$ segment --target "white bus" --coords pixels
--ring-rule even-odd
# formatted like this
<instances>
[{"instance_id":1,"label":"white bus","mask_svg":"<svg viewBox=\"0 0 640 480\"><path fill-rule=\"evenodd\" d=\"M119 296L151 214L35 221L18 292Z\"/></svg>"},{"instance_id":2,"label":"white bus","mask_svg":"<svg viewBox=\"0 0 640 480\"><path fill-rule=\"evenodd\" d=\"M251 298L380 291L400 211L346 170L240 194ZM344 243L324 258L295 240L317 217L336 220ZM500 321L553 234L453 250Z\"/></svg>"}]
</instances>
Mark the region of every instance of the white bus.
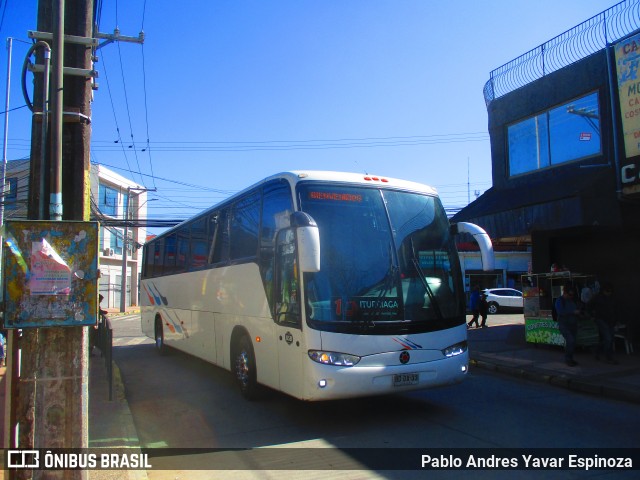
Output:
<instances>
[{"instance_id":1,"label":"white bus","mask_svg":"<svg viewBox=\"0 0 640 480\"><path fill-rule=\"evenodd\" d=\"M389 178L348 173L295 171L273 175L151 240L144 246L141 291L142 331L154 340L160 354L170 346L232 371L245 398L254 398L261 385L310 401L383 394L453 384L465 379L468 369L467 334L464 293L454 235L460 231L472 234L480 243L485 269L493 269L493 251L486 232L473 224L461 223L451 226L435 190L421 184Z\"/></svg>"}]
</instances>

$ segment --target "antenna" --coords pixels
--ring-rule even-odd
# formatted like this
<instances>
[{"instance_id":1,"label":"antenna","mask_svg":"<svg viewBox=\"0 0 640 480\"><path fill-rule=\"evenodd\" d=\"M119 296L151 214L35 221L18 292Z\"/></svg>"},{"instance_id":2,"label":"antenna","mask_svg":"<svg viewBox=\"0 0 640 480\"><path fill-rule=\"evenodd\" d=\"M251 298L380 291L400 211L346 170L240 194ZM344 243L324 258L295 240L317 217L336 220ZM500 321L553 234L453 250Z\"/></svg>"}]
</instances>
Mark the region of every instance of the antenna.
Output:
<instances>
[{"instance_id":1,"label":"antenna","mask_svg":"<svg viewBox=\"0 0 640 480\"><path fill-rule=\"evenodd\" d=\"M362 168L361 167L356 159L354 159L355 164L358 166L358 169ZM366 170L365 168L364 173L365 175L369 175L367 171Z\"/></svg>"}]
</instances>

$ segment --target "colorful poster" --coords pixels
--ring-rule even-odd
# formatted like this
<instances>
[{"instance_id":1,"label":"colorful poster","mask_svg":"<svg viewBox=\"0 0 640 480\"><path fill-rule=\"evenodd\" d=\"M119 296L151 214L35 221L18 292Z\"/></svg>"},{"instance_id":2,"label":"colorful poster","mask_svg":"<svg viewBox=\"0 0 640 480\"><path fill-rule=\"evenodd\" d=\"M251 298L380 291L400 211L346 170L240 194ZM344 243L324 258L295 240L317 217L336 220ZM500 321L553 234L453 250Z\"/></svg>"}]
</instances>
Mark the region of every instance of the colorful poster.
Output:
<instances>
[{"instance_id":1,"label":"colorful poster","mask_svg":"<svg viewBox=\"0 0 640 480\"><path fill-rule=\"evenodd\" d=\"M4 327L11 328L96 325L98 309L98 226L97 222L7 221L3 228L2 235L4 241L2 270L4 301Z\"/></svg>"},{"instance_id":2,"label":"colorful poster","mask_svg":"<svg viewBox=\"0 0 640 480\"><path fill-rule=\"evenodd\" d=\"M32 243L31 260L31 272L28 282L28 288L31 295L69 295L71 290L71 270L67 264L45 239Z\"/></svg>"}]
</instances>

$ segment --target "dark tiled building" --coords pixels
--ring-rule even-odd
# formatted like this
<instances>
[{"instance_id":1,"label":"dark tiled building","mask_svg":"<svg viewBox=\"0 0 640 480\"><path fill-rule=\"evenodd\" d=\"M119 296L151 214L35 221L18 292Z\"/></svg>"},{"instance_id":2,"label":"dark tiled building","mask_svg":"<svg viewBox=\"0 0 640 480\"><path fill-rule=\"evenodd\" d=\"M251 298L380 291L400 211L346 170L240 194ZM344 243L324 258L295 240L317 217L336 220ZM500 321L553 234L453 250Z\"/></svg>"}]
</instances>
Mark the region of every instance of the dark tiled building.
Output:
<instances>
[{"instance_id":1,"label":"dark tiled building","mask_svg":"<svg viewBox=\"0 0 640 480\"><path fill-rule=\"evenodd\" d=\"M623 320L632 328L634 323L636 337L640 331L640 126L640 0L626 0L492 72L484 90L488 113L492 158L493 187L453 217L453 221L470 221L482 226L496 243L530 243L532 251L532 269L534 273L549 272L552 264L564 266L572 271L597 275L600 280L614 282Z\"/></svg>"}]
</instances>

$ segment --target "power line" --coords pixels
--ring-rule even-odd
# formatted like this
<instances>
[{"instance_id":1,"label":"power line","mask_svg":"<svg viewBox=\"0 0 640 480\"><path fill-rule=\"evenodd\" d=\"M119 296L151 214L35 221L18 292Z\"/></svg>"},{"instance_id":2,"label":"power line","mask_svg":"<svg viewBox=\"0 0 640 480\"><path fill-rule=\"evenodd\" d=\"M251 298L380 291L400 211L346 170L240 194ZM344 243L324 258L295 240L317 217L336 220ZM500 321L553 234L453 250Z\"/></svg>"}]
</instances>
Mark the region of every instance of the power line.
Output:
<instances>
[{"instance_id":1,"label":"power line","mask_svg":"<svg viewBox=\"0 0 640 480\"><path fill-rule=\"evenodd\" d=\"M137 150L135 146L135 140L133 132L133 125L132 123L126 84L124 72L124 68L122 58L122 54L120 46L121 42L117 41L119 60L120 60L121 76L123 84L123 89L127 116L129 123L130 135L133 147L133 151L136 161L138 169L138 173L141 173L141 170L137 153ZM146 187L142 178L142 184Z\"/></svg>"},{"instance_id":2,"label":"power line","mask_svg":"<svg viewBox=\"0 0 640 480\"><path fill-rule=\"evenodd\" d=\"M237 191L231 190L222 190L204 186L186 183L187 182L180 182L176 180L169 179L160 177L155 177L156 179L164 181L178 185L186 186L191 188L195 188L201 190L209 191L217 193L231 195ZM98 163L98 165L103 165L106 167L117 170L125 170L123 168L103 163ZM147 177L152 175L146 174L140 174Z\"/></svg>"},{"instance_id":3,"label":"power line","mask_svg":"<svg viewBox=\"0 0 640 480\"><path fill-rule=\"evenodd\" d=\"M457 143L478 142L489 141L489 136L485 133L463 133L459 134L451 134L420 136L394 137L370 137L349 139L293 140L241 141L236 142L220 141L174 141L152 142L155 151L179 152L212 152L280 151L295 150L315 150L353 148L397 147L406 146ZM112 142L95 140L92 148L98 151L112 151Z\"/></svg>"}]
</instances>

